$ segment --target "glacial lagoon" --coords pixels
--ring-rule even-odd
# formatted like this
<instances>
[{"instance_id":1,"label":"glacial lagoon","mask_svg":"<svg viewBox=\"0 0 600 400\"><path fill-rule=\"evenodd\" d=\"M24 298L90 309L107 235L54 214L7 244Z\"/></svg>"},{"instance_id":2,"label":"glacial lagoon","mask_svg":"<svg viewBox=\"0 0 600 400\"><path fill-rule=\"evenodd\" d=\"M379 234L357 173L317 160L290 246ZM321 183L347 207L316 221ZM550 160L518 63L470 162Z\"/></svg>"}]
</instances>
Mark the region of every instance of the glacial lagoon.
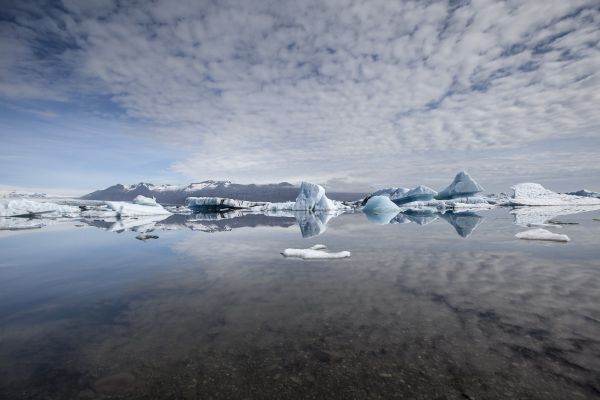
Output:
<instances>
[{"instance_id":1,"label":"glacial lagoon","mask_svg":"<svg viewBox=\"0 0 600 400\"><path fill-rule=\"evenodd\" d=\"M368 218L364 213L276 215L262 214L198 214L163 216L152 219L95 220L57 219L38 229L0 230L0 399L156 399L306 398L351 399L378 398L453 399L559 399L600 398L600 210L572 213L567 210L511 209L505 207L486 211L438 214L401 214ZM281 256L285 248L306 248L323 243L332 251L351 251L350 259L305 261ZM525 241L514 238L527 224L543 222L550 230L570 236L570 243ZM146 232L159 238L135 239Z\"/></svg>"}]
</instances>

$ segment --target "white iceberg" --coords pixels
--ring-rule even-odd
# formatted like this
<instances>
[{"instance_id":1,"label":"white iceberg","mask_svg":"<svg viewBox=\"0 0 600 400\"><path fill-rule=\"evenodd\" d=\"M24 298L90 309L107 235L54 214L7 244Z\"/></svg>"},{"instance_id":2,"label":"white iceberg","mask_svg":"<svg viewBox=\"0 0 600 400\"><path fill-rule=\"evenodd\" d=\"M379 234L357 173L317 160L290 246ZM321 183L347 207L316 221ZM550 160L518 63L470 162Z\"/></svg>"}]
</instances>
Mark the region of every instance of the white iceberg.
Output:
<instances>
[{"instance_id":1,"label":"white iceberg","mask_svg":"<svg viewBox=\"0 0 600 400\"><path fill-rule=\"evenodd\" d=\"M0 199L0 216L5 217L30 216L42 214L47 217L70 217L78 215L81 208L67 205L61 205L49 202L43 202L24 199L19 198L15 199L8 198L6 199Z\"/></svg>"},{"instance_id":2,"label":"white iceberg","mask_svg":"<svg viewBox=\"0 0 600 400\"><path fill-rule=\"evenodd\" d=\"M323 259L336 259L347 258L351 256L351 254L349 251L345 251L330 253L326 251L326 246L321 244L317 244L307 249L296 249L290 248L286 249L281 253L284 257L288 257L299 258L306 260Z\"/></svg>"},{"instance_id":3,"label":"white iceberg","mask_svg":"<svg viewBox=\"0 0 600 400\"><path fill-rule=\"evenodd\" d=\"M469 197L484 190L484 188L480 185L465 171L460 171L455 177L452 183L447 187L439 192L436 198L439 199L451 199L455 197Z\"/></svg>"},{"instance_id":4,"label":"white iceberg","mask_svg":"<svg viewBox=\"0 0 600 400\"><path fill-rule=\"evenodd\" d=\"M385 196L372 196L367 202L363 208L363 212L370 214L388 214L393 213L397 214L400 210L400 209L389 197Z\"/></svg>"},{"instance_id":5,"label":"white iceberg","mask_svg":"<svg viewBox=\"0 0 600 400\"><path fill-rule=\"evenodd\" d=\"M188 197L185 204L190 208L196 211L219 211L235 209L245 209L255 211L322 211L349 210L351 207L339 201L329 199L326 195L323 187L319 185L307 182L302 182L299 195L297 197L295 202L290 201L277 203L265 202L257 202L233 199L229 198L209 197Z\"/></svg>"},{"instance_id":6,"label":"white iceberg","mask_svg":"<svg viewBox=\"0 0 600 400\"><path fill-rule=\"evenodd\" d=\"M146 197L142 195L138 195L133 199L133 203L135 204L149 206L158 206L158 203L157 203L155 198Z\"/></svg>"},{"instance_id":7,"label":"white iceberg","mask_svg":"<svg viewBox=\"0 0 600 400\"><path fill-rule=\"evenodd\" d=\"M262 202L255 202L228 198L214 197L188 197L186 200L186 205L190 208L202 211L207 211L211 210L216 211L259 208L264 206L268 203Z\"/></svg>"},{"instance_id":8,"label":"white iceberg","mask_svg":"<svg viewBox=\"0 0 600 400\"><path fill-rule=\"evenodd\" d=\"M170 215L171 213L160 205L150 206L146 205L142 205L125 202L118 202L107 202L108 207L117 214L118 217L136 217L141 216L164 215Z\"/></svg>"},{"instance_id":9,"label":"white iceberg","mask_svg":"<svg viewBox=\"0 0 600 400\"><path fill-rule=\"evenodd\" d=\"M299 211L329 211L343 209L350 209L351 207L345 205L341 202L329 199L325 193L325 189L320 185L307 182L302 182L300 188L300 192L294 204L294 210Z\"/></svg>"},{"instance_id":10,"label":"white iceberg","mask_svg":"<svg viewBox=\"0 0 600 400\"><path fill-rule=\"evenodd\" d=\"M521 183L511 187L513 192L511 197L507 200L508 205L523 206L557 206L580 205L596 205L600 204L600 199L592 197L584 197L565 194L559 194L545 188L541 185L536 183Z\"/></svg>"},{"instance_id":11,"label":"white iceberg","mask_svg":"<svg viewBox=\"0 0 600 400\"><path fill-rule=\"evenodd\" d=\"M401 196L393 199L396 204L403 204L418 201L429 201L434 199L438 192L428 187L423 185L419 185L405 193Z\"/></svg>"},{"instance_id":12,"label":"white iceberg","mask_svg":"<svg viewBox=\"0 0 600 400\"><path fill-rule=\"evenodd\" d=\"M541 228L537 228L517 233L515 236L520 239L529 240L553 241L564 242L569 242L570 238L566 235L562 234L556 234L549 231Z\"/></svg>"}]
</instances>

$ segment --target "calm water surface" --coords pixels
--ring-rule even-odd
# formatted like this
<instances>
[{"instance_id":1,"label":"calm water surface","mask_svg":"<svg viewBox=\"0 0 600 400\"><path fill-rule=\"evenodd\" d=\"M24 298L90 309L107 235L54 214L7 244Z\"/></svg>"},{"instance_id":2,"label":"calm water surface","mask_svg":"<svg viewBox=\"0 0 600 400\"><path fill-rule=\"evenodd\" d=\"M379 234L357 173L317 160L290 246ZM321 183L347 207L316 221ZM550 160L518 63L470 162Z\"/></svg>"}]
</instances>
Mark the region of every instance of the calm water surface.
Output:
<instances>
[{"instance_id":1,"label":"calm water surface","mask_svg":"<svg viewBox=\"0 0 600 400\"><path fill-rule=\"evenodd\" d=\"M598 211L565 216L561 220L579 223L550 229L571 236L568 244L520 241L513 236L524 228L516 226L507 210L499 209L458 221L450 217L425 220L398 220L407 224L377 225L361 214L346 214L330 220L324 234L304 239L294 218L242 217L215 224L206 232L187 229L155 232L160 238L146 241L135 240L136 231L112 232L102 222L78 227L75 222L60 223L37 231L0 233L0 399L277 399L290 398L325 399L401 398L430 399L600 399L600 224ZM283 258L279 252L288 247L303 248L323 242L332 251L350 250L353 257L343 260L309 261ZM187 217L173 216L174 227Z\"/></svg>"}]
</instances>

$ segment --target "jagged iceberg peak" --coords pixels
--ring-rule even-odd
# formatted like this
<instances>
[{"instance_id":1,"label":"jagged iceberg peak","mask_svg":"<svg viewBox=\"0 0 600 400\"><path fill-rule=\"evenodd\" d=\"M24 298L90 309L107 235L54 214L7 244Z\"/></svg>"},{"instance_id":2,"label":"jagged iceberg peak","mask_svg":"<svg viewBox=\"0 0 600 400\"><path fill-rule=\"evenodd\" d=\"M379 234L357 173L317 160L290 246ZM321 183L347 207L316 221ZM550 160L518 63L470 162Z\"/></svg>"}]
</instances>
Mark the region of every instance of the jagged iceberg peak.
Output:
<instances>
[{"instance_id":1,"label":"jagged iceberg peak","mask_svg":"<svg viewBox=\"0 0 600 400\"><path fill-rule=\"evenodd\" d=\"M320 211L335 210L341 207L336 202L326 197L325 190L322 186L308 182L302 182L300 188L300 192L296 199L294 210Z\"/></svg>"},{"instance_id":2,"label":"jagged iceberg peak","mask_svg":"<svg viewBox=\"0 0 600 400\"><path fill-rule=\"evenodd\" d=\"M410 189L402 187L389 187L391 188L386 188L380 189L372 193L371 196L386 196L390 198L392 200L403 197Z\"/></svg>"},{"instance_id":3,"label":"jagged iceberg peak","mask_svg":"<svg viewBox=\"0 0 600 400\"><path fill-rule=\"evenodd\" d=\"M403 196L393 199L396 204L402 204L417 201L425 201L432 200L438 193L438 192L428 187L423 185L419 185L405 193Z\"/></svg>"},{"instance_id":4,"label":"jagged iceberg peak","mask_svg":"<svg viewBox=\"0 0 600 400\"><path fill-rule=\"evenodd\" d=\"M439 192L436 199L451 199L457 197L467 197L475 194L480 192L485 189L480 185L465 171L460 171L455 177L452 183L447 187Z\"/></svg>"}]
</instances>

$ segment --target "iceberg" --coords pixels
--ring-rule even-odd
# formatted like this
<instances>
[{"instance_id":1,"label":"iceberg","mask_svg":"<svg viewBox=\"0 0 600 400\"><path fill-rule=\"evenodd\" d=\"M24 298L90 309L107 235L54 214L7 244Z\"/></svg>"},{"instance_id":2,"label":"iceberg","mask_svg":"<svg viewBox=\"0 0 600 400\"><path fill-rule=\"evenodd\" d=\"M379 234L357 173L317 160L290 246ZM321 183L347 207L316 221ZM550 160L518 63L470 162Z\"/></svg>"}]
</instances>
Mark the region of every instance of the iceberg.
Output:
<instances>
[{"instance_id":1,"label":"iceberg","mask_svg":"<svg viewBox=\"0 0 600 400\"><path fill-rule=\"evenodd\" d=\"M289 258L300 258L305 260L324 259L336 259L347 258L351 256L351 253L348 251L343 251L334 253L330 253L326 251L326 246L321 244L317 244L307 249L299 249L287 248L281 253L284 257Z\"/></svg>"},{"instance_id":2,"label":"iceberg","mask_svg":"<svg viewBox=\"0 0 600 400\"><path fill-rule=\"evenodd\" d=\"M553 241L564 242L569 242L570 238L566 235L562 234L556 234L542 228L539 228L517 233L515 236L520 239L529 240Z\"/></svg>"},{"instance_id":3,"label":"iceberg","mask_svg":"<svg viewBox=\"0 0 600 400\"><path fill-rule=\"evenodd\" d=\"M583 197L591 197L600 198L600 192L588 191L590 190L585 189L581 189L581 190L573 192L569 192L565 194Z\"/></svg>"},{"instance_id":4,"label":"iceberg","mask_svg":"<svg viewBox=\"0 0 600 400\"><path fill-rule=\"evenodd\" d=\"M401 187L392 187L388 188L384 188L376 191L372 193L370 197L377 196L386 196L390 198L392 200L403 197L410 189Z\"/></svg>"},{"instance_id":5,"label":"iceberg","mask_svg":"<svg viewBox=\"0 0 600 400\"><path fill-rule=\"evenodd\" d=\"M230 210L245 209L259 208L266 205L268 203L260 202L254 202L227 198L215 197L188 197L186 200L186 205L193 210L203 212L217 212Z\"/></svg>"},{"instance_id":6,"label":"iceberg","mask_svg":"<svg viewBox=\"0 0 600 400\"><path fill-rule=\"evenodd\" d=\"M418 201L429 201L434 199L438 192L428 187L423 185L419 185L405 193L402 196L392 199L397 205Z\"/></svg>"},{"instance_id":7,"label":"iceberg","mask_svg":"<svg viewBox=\"0 0 600 400\"><path fill-rule=\"evenodd\" d=\"M441 200L445 200L450 199L457 197L469 197L484 190L484 188L477 183L467 172L461 170L455 177L452 183L447 187L439 192L436 198Z\"/></svg>"},{"instance_id":8,"label":"iceberg","mask_svg":"<svg viewBox=\"0 0 600 400\"><path fill-rule=\"evenodd\" d=\"M401 210L389 197L385 196L374 196L369 198L362 210L368 214L388 214L392 213L396 214Z\"/></svg>"},{"instance_id":9,"label":"iceberg","mask_svg":"<svg viewBox=\"0 0 600 400\"><path fill-rule=\"evenodd\" d=\"M511 197L507 201L507 205L522 206L557 206L580 205L600 205L600 199L593 197L585 197L566 194L559 194L545 188L541 185L536 183L521 183L511 187L513 192Z\"/></svg>"},{"instance_id":10,"label":"iceberg","mask_svg":"<svg viewBox=\"0 0 600 400\"><path fill-rule=\"evenodd\" d=\"M61 205L49 202L42 202L18 198L19 199L9 199L0 199L0 217L29 217L42 214L48 217L72 217L78 215L81 208L67 205Z\"/></svg>"},{"instance_id":11,"label":"iceberg","mask_svg":"<svg viewBox=\"0 0 600 400\"><path fill-rule=\"evenodd\" d=\"M133 199L133 203L136 204L140 205L153 206L157 206L158 204L155 198L152 198L146 197L142 195L138 195Z\"/></svg>"},{"instance_id":12,"label":"iceberg","mask_svg":"<svg viewBox=\"0 0 600 400\"><path fill-rule=\"evenodd\" d=\"M308 211L328 211L342 209L350 209L351 207L345 205L341 202L328 199L325 193L325 189L320 185L307 182L302 182L300 188L300 192L294 204L294 210L299 211L305 210Z\"/></svg>"},{"instance_id":13,"label":"iceberg","mask_svg":"<svg viewBox=\"0 0 600 400\"><path fill-rule=\"evenodd\" d=\"M143 205L125 202L116 202L107 202L108 207L117 214L118 217L136 217L141 216L164 215L170 215L171 213L158 204L153 206Z\"/></svg>"},{"instance_id":14,"label":"iceberg","mask_svg":"<svg viewBox=\"0 0 600 400\"><path fill-rule=\"evenodd\" d=\"M319 185L307 182L302 182L299 195L297 197L295 202L290 201L286 202L256 202L226 198L212 197L188 197L186 200L186 205L195 211L206 212L216 212L239 209L245 209L253 211L269 211L273 212L288 211L321 211L348 210L353 208L341 202L327 198L324 188Z\"/></svg>"}]
</instances>

